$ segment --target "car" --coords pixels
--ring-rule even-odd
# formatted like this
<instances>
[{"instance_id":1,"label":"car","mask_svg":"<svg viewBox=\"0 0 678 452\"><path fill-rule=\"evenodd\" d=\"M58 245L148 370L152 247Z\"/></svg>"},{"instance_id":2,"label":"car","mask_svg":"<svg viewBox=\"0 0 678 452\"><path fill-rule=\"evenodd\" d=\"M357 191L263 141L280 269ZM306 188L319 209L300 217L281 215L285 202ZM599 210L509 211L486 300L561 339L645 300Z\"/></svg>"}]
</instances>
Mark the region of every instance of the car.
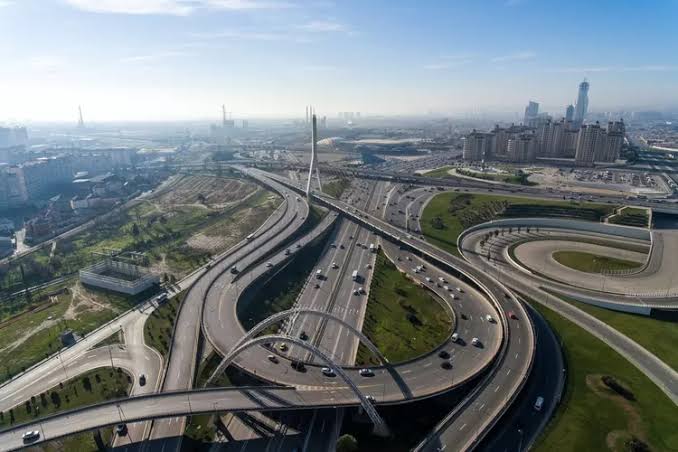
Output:
<instances>
[{"instance_id":1,"label":"car","mask_svg":"<svg viewBox=\"0 0 678 452\"><path fill-rule=\"evenodd\" d=\"M374 376L374 372L371 369L367 368L362 368L364 369L360 369L359 374L360 376L367 377L372 377Z\"/></svg>"},{"instance_id":2,"label":"car","mask_svg":"<svg viewBox=\"0 0 678 452\"><path fill-rule=\"evenodd\" d=\"M296 360L293 360L291 363L291 367L295 370L299 372L306 372L306 369L304 363Z\"/></svg>"},{"instance_id":3,"label":"car","mask_svg":"<svg viewBox=\"0 0 678 452\"><path fill-rule=\"evenodd\" d=\"M358 295L361 293L357 290L359 289L355 289L353 292L354 295Z\"/></svg>"},{"instance_id":4,"label":"car","mask_svg":"<svg viewBox=\"0 0 678 452\"><path fill-rule=\"evenodd\" d=\"M321 369L322 374L328 377L335 377L336 375L333 369L332 369L328 367L325 367Z\"/></svg>"},{"instance_id":5,"label":"car","mask_svg":"<svg viewBox=\"0 0 678 452\"><path fill-rule=\"evenodd\" d=\"M345 249L345 246L342 244L340 244L339 248L340 246L340 249Z\"/></svg>"},{"instance_id":6,"label":"car","mask_svg":"<svg viewBox=\"0 0 678 452\"><path fill-rule=\"evenodd\" d=\"M458 299L458 295L457 297L456 295L452 293L451 295L450 293L450 297L454 300Z\"/></svg>"},{"instance_id":7,"label":"car","mask_svg":"<svg viewBox=\"0 0 678 452\"><path fill-rule=\"evenodd\" d=\"M305 341L308 340L308 336L306 332L304 331L302 331L299 336L300 339Z\"/></svg>"},{"instance_id":8,"label":"car","mask_svg":"<svg viewBox=\"0 0 678 452\"><path fill-rule=\"evenodd\" d=\"M516 314L512 311L509 311L508 313L508 317L512 319L517 319L517 318Z\"/></svg>"},{"instance_id":9,"label":"car","mask_svg":"<svg viewBox=\"0 0 678 452\"><path fill-rule=\"evenodd\" d=\"M495 323L495 322L494 318L490 315L488 315L490 314L486 315L486 320L490 323Z\"/></svg>"},{"instance_id":10,"label":"car","mask_svg":"<svg viewBox=\"0 0 678 452\"><path fill-rule=\"evenodd\" d=\"M144 374L140 374L139 377L139 384L140 386L144 386L146 383L146 376Z\"/></svg>"},{"instance_id":11,"label":"car","mask_svg":"<svg viewBox=\"0 0 678 452\"><path fill-rule=\"evenodd\" d=\"M445 360L441 362L441 368L448 370L452 369L452 364L451 360Z\"/></svg>"},{"instance_id":12,"label":"car","mask_svg":"<svg viewBox=\"0 0 678 452\"><path fill-rule=\"evenodd\" d=\"M480 340L476 337L474 337L471 342L472 345L475 346L480 346L481 344Z\"/></svg>"},{"instance_id":13,"label":"car","mask_svg":"<svg viewBox=\"0 0 678 452\"><path fill-rule=\"evenodd\" d=\"M369 269L373 268L372 267L372 265L368 263L367 265L366 263L366 268Z\"/></svg>"},{"instance_id":14,"label":"car","mask_svg":"<svg viewBox=\"0 0 678 452\"><path fill-rule=\"evenodd\" d=\"M301 248L301 244L298 243L296 246L296 248Z\"/></svg>"},{"instance_id":15,"label":"car","mask_svg":"<svg viewBox=\"0 0 678 452\"><path fill-rule=\"evenodd\" d=\"M337 269L339 267L337 263L335 262L333 262L331 266L333 269Z\"/></svg>"},{"instance_id":16,"label":"car","mask_svg":"<svg viewBox=\"0 0 678 452\"><path fill-rule=\"evenodd\" d=\"M363 287L359 287L358 290L358 291L360 294L364 294L365 292L364 288Z\"/></svg>"},{"instance_id":17,"label":"car","mask_svg":"<svg viewBox=\"0 0 678 452\"><path fill-rule=\"evenodd\" d=\"M230 270L230 273L233 274L237 274L238 272L238 270L236 266L232 266Z\"/></svg>"},{"instance_id":18,"label":"car","mask_svg":"<svg viewBox=\"0 0 678 452\"><path fill-rule=\"evenodd\" d=\"M451 290L449 286L446 285L442 287L447 291L450 291Z\"/></svg>"},{"instance_id":19,"label":"car","mask_svg":"<svg viewBox=\"0 0 678 452\"><path fill-rule=\"evenodd\" d=\"M271 268L273 266L272 262L268 261L270 262L267 262L266 266L267 268Z\"/></svg>"},{"instance_id":20,"label":"car","mask_svg":"<svg viewBox=\"0 0 678 452\"><path fill-rule=\"evenodd\" d=\"M318 283L317 282L314 286L315 289L319 289L320 288L320 284Z\"/></svg>"},{"instance_id":21,"label":"car","mask_svg":"<svg viewBox=\"0 0 678 452\"><path fill-rule=\"evenodd\" d=\"M364 398L366 398L366 400L372 404L374 404L376 403L376 399L371 395L368 395Z\"/></svg>"},{"instance_id":22,"label":"car","mask_svg":"<svg viewBox=\"0 0 678 452\"><path fill-rule=\"evenodd\" d=\"M542 396L538 396L534 404L534 409L537 411L541 411L542 407L543 407L544 399Z\"/></svg>"},{"instance_id":23,"label":"car","mask_svg":"<svg viewBox=\"0 0 678 452\"><path fill-rule=\"evenodd\" d=\"M443 277L439 277L438 279L441 283L445 283L446 282L444 278Z\"/></svg>"},{"instance_id":24,"label":"car","mask_svg":"<svg viewBox=\"0 0 678 452\"><path fill-rule=\"evenodd\" d=\"M452 342L458 342L459 338L458 332L457 334L456 332L452 334L451 338Z\"/></svg>"},{"instance_id":25,"label":"car","mask_svg":"<svg viewBox=\"0 0 678 452\"><path fill-rule=\"evenodd\" d=\"M286 249L284 254L286 255L290 255L291 254L291 250L289 248L287 249Z\"/></svg>"},{"instance_id":26,"label":"car","mask_svg":"<svg viewBox=\"0 0 678 452\"><path fill-rule=\"evenodd\" d=\"M333 243L329 246L332 248L336 248L337 247L335 243Z\"/></svg>"},{"instance_id":27,"label":"car","mask_svg":"<svg viewBox=\"0 0 678 452\"><path fill-rule=\"evenodd\" d=\"M281 343L279 346L279 350L284 351L285 351L289 348L288 347L286 343Z\"/></svg>"},{"instance_id":28,"label":"car","mask_svg":"<svg viewBox=\"0 0 678 452\"><path fill-rule=\"evenodd\" d=\"M278 358L274 355L268 355L267 359L271 362L275 364L277 364L279 362Z\"/></svg>"},{"instance_id":29,"label":"car","mask_svg":"<svg viewBox=\"0 0 678 452\"><path fill-rule=\"evenodd\" d=\"M441 350L438 354L439 357L443 359L449 359L450 355L446 350Z\"/></svg>"},{"instance_id":30,"label":"car","mask_svg":"<svg viewBox=\"0 0 678 452\"><path fill-rule=\"evenodd\" d=\"M126 435L128 430L126 424L122 423L116 425L116 434L120 436L124 436Z\"/></svg>"},{"instance_id":31,"label":"car","mask_svg":"<svg viewBox=\"0 0 678 452\"><path fill-rule=\"evenodd\" d=\"M26 431L26 432L22 434L22 440L25 442L31 442L35 441L40 437L40 433L36 430L31 430L33 431Z\"/></svg>"},{"instance_id":32,"label":"car","mask_svg":"<svg viewBox=\"0 0 678 452\"><path fill-rule=\"evenodd\" d=\"M356 242L356 245L357 247L361 247L362 246L360 242Z\"/></svg>"},{"instance_id":33,"label":"car","mask_svg":"<svg viewBox=\"0 0 678 452\"><path fill-rule=\"evenodd\" d=\"M425 278L427 282L431 282L432 281L430 277L427 277Z\"/></svg>"},{"instance_id":34,"label":"car","mask_svg":"<svg viewBox=\"0 0 678 452\"><path fill-rule=\"evenodd\" d=\"M459 293L463 293L465 291L460 287L456 287L456 289Z\"/></svg>"}]
</instances>

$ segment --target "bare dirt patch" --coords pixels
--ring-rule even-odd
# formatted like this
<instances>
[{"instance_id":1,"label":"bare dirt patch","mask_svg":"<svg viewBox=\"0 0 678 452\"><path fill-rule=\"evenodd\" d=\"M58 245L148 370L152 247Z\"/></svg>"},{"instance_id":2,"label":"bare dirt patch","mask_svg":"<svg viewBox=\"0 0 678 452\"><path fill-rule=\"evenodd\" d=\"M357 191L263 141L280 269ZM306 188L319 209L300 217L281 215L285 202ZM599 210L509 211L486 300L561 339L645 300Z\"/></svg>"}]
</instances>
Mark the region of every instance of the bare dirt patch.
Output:
<instances>
[{"instance_id":1,"label":"bare dirt patch","mask_svg":"<svg viewBox=\"0 0 678 452\"><path fill-rule=\"evenodd\" d=\"M635 404L620 395L603 382L604 375L594 374L586 376L586 383L589 388L599 396L613 401L626 415L627 423L627 430L613 430L608 433L606 439L606 444L610 451L623 452L628 450L627 443L633 440L648 444L646 434L642 427L642 421ZM625 385L617 379L618 384L625 386Z\"/></svg>"}]
</instances>

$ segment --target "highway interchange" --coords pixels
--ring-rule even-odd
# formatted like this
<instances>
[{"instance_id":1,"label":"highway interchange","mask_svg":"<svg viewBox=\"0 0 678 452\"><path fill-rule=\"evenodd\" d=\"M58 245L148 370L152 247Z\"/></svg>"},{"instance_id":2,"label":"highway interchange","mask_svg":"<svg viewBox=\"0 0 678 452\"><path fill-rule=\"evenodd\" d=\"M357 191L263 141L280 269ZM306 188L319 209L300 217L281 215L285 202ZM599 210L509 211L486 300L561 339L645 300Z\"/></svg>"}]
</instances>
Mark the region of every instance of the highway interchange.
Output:
<instances>
[{"instance_id":1,"label":"highway interchange","mask_svg":"<svg viewBox=\"0 0 678 452\"><path fill-rule=\"evenodd\" d=\"M148 439L161 441L166 450L178 450L188 413L217 412L354 406L360 402L358 395L370 395L376 404L398 404L450 391L470 381L478 382L460 404L417 446L417 450L438 450L452 444L455 450L469 450L481 444L497 446L518 441L526 446L535 439L556 404L563 386L563 363L557 342L543 320L521 303L507 287L520 288L527 296L545 296L523 272L516 270L506 277L493 277L511 264L499 257L487 263L478 242L481 232L464 237L465 260L445 252L419 238L419 218L427 202L439 191L432 187L375 179L357 180L339 201L314 191L310 202L326 207L329 212L314 229L300 235L296 233L309 216L309 206L298 184L279 175L241 166L236 168L284 197L280 208L261 226L250 241L246 239L180 284L188 292L178 316L167 363L163 366L159 356L143 344L143 322L154 306L141 306L107 326L112 331L122 327L130 341L124 347L90 348L105 337L105 328L80 343L6 384L0 391L0 409L4 410L50 387L65 374L71 377L89 369L108 365L111 359L134 375L145 372L155 384L132 388L133 396L158 390L166 394L145 396L47 418L40 423L41 441L124 421L130 423L130 435L117 441ZM388 258L412 279L428 288L450 312L462 341L455 343L450 339L435 350L406 364L390 363L372 367L376 376L365 379L354 366L359 340L353 329L362 330L375 254L368 249L370 244L380 245ZM299 251L321 237L326 245L316 265L323 277L311 273L293 308L297 310L310 310L324 315L292 312L283 325L281 336L271 343L255 345L236 355L232 362L243 371L277 387L192 391L198 362L196 354L201 333L222 356L228 356L247 333L237 317L236 304L273 273L284 268ZM675 391L676 376L641 350L646 361L640 368L666 391ZM349 388L341 378L326 377L318 370L325 365L321 356L329 357L335 369L340 365L360 394ZM0 433L0 449L21 447L20 433L33 427L21 426ZM530 407L537 395L545 396L546 405L540 416ZM307 372L297 372L289 366L290 359L306 359ZM302 444L326 448L332 447L316 434ZM443 368L438 352L445 349L452 357L452 369ZM628 338L609 332L612 343L629 347ZM564 316L582 322L581 311L573 308ZM514 422L499 422L506 411L517 412ZM470 346L470 337L480 337L483 347ZM508 241L492 253L504 257ZM426 265L426 273L414 273L415 265ZM321 414L323 424L339 422ZM361 275L356 282L349 276L354 269ZM496 434L485 437L496 423ZM288 343L288 351L280 351L281 343ZM299 344L302 332L309 338ZM267 357L275 353L277 364ZM434 284L441 277L447 284ZM485 320L489 313L496 323ZM569 309L558 306L560 314Z\"/></svg>"}]
</instances>

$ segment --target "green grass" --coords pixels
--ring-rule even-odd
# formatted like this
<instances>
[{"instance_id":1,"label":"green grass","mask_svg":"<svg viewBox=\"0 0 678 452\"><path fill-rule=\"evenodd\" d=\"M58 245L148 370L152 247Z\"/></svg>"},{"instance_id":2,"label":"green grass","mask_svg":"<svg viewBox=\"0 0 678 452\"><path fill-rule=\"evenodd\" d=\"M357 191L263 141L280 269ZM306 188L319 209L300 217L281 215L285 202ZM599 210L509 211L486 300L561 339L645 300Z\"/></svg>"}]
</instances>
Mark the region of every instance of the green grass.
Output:
<instances>
[{"instance_id":1,"label":"green grass","mask_svg":"<svg viewBox=\"0 0 678 452\"><path fill-rule=\"evenodd\" d=\"M508 174L496 174L480 173L472 171L468 171L463 169L458 169L457 173L468 177L472 177L478 179L501 182L505 183L518 185L533 186L538 184L528 181L529 174L518 171Z\"/></svg>"},{"instance_id":2,"label":"green grass","mask_svg":"<svg viewBox=\"0 0 678 452\"><path fill-rule=\"evenodd\" d=\"M95 296L101 304L109 306L105 309L84 309L81 304L77 304L73 311L77 317L64 321L64 315L73 301L72 292L66 292L38 304L38 309L28 310L6 319L0 326L0 380L7 379L36 363L63 347L59 335L67 329L71 329L82 336L87 334L102 324L112 319L138 302L139 298L131 298L105 292L93 291L89 294Z\"/></svg>"},{"instance_id":3,"label":"green grass","mask_svg":"<svg viewBox=\"0 0 678 452\"><path fill-rule=\"evenodd\" d=\"M429 171L423 174L424 176L436 178L452 178L453 176L449 174L449 171L455 167L449 166L443 166L445 167L438 168L434 170Z\"/></svg>"},{"instance_id":4,"label":"green grass","mask_svg":"<svg viewBox=\"0 0 678 452\"><path fill-rule=\"evenodd\" d=\"M626 207L620 211L620 213L609 218L609 223L631 226L642 227L648 227L649 217L647 210L638 208Z\"/></svg>"},{"instance_id":5,"label":"green grass","mask_svg":"<svg viewBox=\"0 0 678 452\"><path fill-rule=\"evenodd\" d=\"M92 348L96 348L111 345L120 344L124 344L124 337L122 330L112 334L103 340L98 343Z\"/></svg>"},{"instance_id":6,"label":"green grass","mask_svg":"<svg viewBox=\"0 0 678 452\"><path fill-rule=\"evenodd\" d=\"M559 263L570 268L584 272L591 273L602 273L608 271L619 271L636 269L641 267L643 263L620 259L583 252L575 251L558 251L553 254L553 258Z\"/></svg>"},{"instance_id":7,"label":"green grass","mask_svg":"<svg viewBox=\"0 0 678 452\"><path fill-rule=\"evenodd\" d=\"M173 328L180 306L186 295L187 291L183 291L170 299L163 305L159 307L149 316L144 325L144 338L146 345L157 350L166 359L172 336Z\"/></svg>"},{"instance_id":8,"label":"green grass","mask_svg":"<svg viewBox=\"0 0 678 452\"><path fill-rule=\"evenodd\" d=\"M0 428L6 428L12 425L32 421L59 412L108 400L115 399L127 396L133 379L121 369L105 368L100 368L85 373L75 378L70 379L41 394L36 395L0 415Z\"/></svg>"},{"instance_id":9,"label":"green grass","mask_svg":"<svg viewBox=\"0 0 678 452\"><path fill-rule=\"evenodd\" d=\"M217 367L220 363L222 359L221 355L215 352L209 354L208 358L201 362L198 371L198 376L195 385L196 388L202 388ZM222 387L233 386L227 375L224 371L209 387Z\"/></svg>"},{"instance_id":10,"label":"green grass","mask_svg":"<svg viewBox=\"0 0 678 452\"><path fill-rule=\"evenodd\" d=\"M423 233L432 243L458 256L456 241L462 231L474 225L500 218L531 217L549 217L572 218L593 221L599 221L614 210L614 205L545 200L517 197L494 195L485 195L461 193L443 193L432 198L423 212L421 222Z\"/></svg>"},{"instance_id":11,"label":"green grass","mask_svg":"<svg viewBox=\"0 0 678 452\"><path fill-rule=\"evenodd\" d=\"M558 296L614 328L635 341L658 357L673 369L678 371L678 353L676 353L675 344L678 344L678 321L667 320L632 314L613 311L590 305L559 294Z\"/></svg>"},{"instance_id":12,"label":"green grass","mask_svg":"<svg viewBox=\"0 0 678 452\"><path fill-rule=\"evenodd\" d=\"M430 292L411 281L394 266L381 251L378 255L370 288L369 297L362 331L379 349L388 360L393 363L412 359L430 351L442 343L451 333L453 322L448 312ZM359 348L356 363L361 364L379 364L376 359L362 343Z\"/></svg>"},{"instance_id":13,"label":"green grass","mask_svg":"<svg viewBox=\"0 0 678 452\"><path fill-rule=\"evenodd\" d=\"M116 218L107 220L69 239L58 242L54 258L49 259L50 249L44 249L12 262L7 269L0 273L0 288L6 292L21 290L25 284L32 285L48 281L54 278L75 272L101 259L100 253L112 249L145 252L151 264L160 262L166 255L170 273L180 277L206 262L211 253L215 254L232 244L232 240L208 252L185 245L187 239L200 232L209 235L226 235L238 240L242 238L233 230L246 234L257 227L281 203L281 198L265 190L261 190L244 202L217 209L208 209L190 205L174 205L163 212L157 210L154 204L157 200L152 198L122 212ZM241 217L246 214L245 222ZM24 269L22 278L21 265Z\"/></svg>"},{"instance_id":14,"label":"green grass","mask_svg":"<svg viewBox=\"0 0 678 452\"><path fill-rule=\"evenodd\" d=\"M538 303L531 304L539 310L559 336L562 342L568 369L566 390L557 412L538 441L534 451L603 451L607 450L622 451L630 450L625 443L633 436L648 444L653 451L678 450L678 432L675 428L675 422L678 417L678 407L653 383L627 360L591 334ZM636 401L627 401L600 382L601 376L612 376L634 394Z\"/></svg>"},{"instance_id":15,"label":"green grass","mask_svg":"<svg viewBox=\"0 0 678 452\"><path fill-rule=\"evenodd\" d=\"M338 180L328 183L323 186L323 192L327 194L336 198L339 198L343 193L350 185L350 180L346 178L339 178Z\"/></svg>"}]
</instances>

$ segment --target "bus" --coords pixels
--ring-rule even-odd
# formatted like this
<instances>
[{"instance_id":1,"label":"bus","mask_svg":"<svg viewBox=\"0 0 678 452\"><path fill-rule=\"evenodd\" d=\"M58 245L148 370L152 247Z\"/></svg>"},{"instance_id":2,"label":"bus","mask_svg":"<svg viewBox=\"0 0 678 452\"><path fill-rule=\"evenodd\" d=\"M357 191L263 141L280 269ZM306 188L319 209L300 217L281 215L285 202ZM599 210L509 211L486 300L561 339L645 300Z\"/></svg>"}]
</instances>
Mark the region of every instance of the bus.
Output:
<instances>
[{"instance_id":1,"label":"bus","mask_svg":"<svg viewBox=\"0 0 678 452\"><path fill-rule=\"evenodd\" d=\"M358 276L358 271L356 270L355 269L352 273L352 280L354 281L358 281L359 275Z\"/></svg>"}]
</instances>

